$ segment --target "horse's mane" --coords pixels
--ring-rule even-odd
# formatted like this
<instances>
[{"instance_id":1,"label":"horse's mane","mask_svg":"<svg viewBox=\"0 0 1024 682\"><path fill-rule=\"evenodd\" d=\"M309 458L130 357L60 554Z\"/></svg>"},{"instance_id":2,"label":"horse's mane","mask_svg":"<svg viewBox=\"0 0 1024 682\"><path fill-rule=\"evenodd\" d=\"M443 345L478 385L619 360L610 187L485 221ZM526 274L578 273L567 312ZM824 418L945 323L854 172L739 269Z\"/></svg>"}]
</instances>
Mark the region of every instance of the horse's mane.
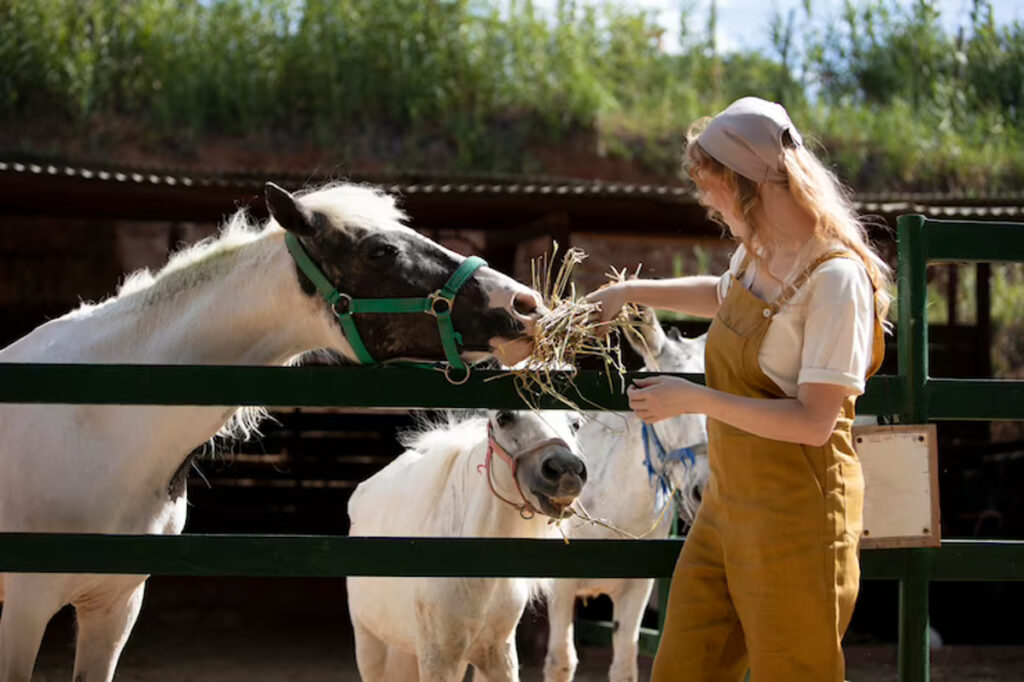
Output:
<instances>
[{"instance_id":1,"label":"horse's mane","mask_svg":"<svg viewBox=\"0 0 1024 682\"><path fill-rule=\"evenodd\" d=\"M202 280L206 271L202 264L212 263L246 245L259 241L264 235L282 229L272 218L261 224L253 218L247 208L241 208L231 215L216 234L172 253L164 266L154 273L147 268L140 269L127 275L115 294L116 299L148 289L184 274L175 288L185 288L189 283ZM335 182L302 190L295 194L308 207L327 216L330 223L339 229L360 228L366 229L395 228L405 229L406 214L397 207L393 197L372 186Z\"/></svg>"}]
</instances>

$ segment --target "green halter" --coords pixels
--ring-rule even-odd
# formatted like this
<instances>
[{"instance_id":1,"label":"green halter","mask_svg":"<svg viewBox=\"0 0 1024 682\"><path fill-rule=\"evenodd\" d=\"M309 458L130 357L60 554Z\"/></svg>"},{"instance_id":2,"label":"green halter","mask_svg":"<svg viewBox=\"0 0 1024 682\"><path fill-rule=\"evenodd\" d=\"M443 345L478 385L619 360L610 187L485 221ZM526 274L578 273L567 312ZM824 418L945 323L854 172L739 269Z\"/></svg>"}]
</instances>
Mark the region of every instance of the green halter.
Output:
<instances>
[{"instance_id":1,"label":"green halter","mask_svg":"<svg viewBox=\"0 0 1024 682\"><path fill-rule=\"evenodd\" d=\"M400 298L356 299L336 289L312 260L296 236L286 232L285 240L288 250L299 267L315 286L331 307L342 327L343 333L361 364L376 364L375 360L365 347L351 315L369 313L423 313L433 315L436 319L444 353L451 368L465 372L468 379L469 369L458 354L463 340L460 334L455 331L450 318L456 295L461 288L478 269L486 265L486 261L476 256L467 258L451 276L442 288L423 298ZM446 369L445 374L451 380L450 372Z\"/></svg>"}]
</instances>

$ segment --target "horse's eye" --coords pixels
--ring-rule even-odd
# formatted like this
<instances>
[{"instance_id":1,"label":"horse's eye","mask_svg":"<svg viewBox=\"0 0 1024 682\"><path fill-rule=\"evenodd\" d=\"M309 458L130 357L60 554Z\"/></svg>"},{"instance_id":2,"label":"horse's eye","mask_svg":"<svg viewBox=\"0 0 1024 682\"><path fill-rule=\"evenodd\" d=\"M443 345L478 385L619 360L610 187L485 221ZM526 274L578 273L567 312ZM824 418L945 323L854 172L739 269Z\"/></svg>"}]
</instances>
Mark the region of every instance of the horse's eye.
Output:
<instances>
[{"instance_id":1,"label":"horse's eye","mask_svg":"<svg viewBox=\"0 0 1024 682\"><path fill-rule=\"evenodd\" d=\"M374 246L370 254L370 258L377 259L393 257L398 254L398 248L392 244L385 243Z\"/></svg>"},{"instance_id":2,"label":"horse's eye","mask_svg":"<svg viewBox=\"0 0 1024 682\"><path fill-rule=\"evenodd\" d=\"M571 429L574 434L579 431L582 425L582 421L578 419L571 422Z\"/></svg>"},{"instance_id":3,"label":"horse's eye","mask_svg":"<svg viewBox=\"0 0 1024 682\"><path fill-rule=\"evenodd\" d=\"M511 412L503 411L497 414L496 418L496 422L499 427L505 427L514 420L514 416Z\"/></svg>"}]
</instances>

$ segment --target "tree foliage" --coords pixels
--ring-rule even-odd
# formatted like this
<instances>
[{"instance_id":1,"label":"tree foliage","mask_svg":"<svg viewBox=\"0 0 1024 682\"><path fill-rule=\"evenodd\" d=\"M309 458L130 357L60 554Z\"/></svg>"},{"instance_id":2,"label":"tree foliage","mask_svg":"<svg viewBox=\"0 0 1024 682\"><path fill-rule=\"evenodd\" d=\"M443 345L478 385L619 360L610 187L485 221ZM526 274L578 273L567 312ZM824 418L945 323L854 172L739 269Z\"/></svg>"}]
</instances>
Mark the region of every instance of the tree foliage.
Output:
<instances>
[{"instance_id":1,"label":"tree foliage","mask_svg":"<svg viewBox=\"0 0 1024 682\"><path fill-rule=\"evenodd\" d=\"M737 97L754 94L784 102L803 130L824 143L841 173L863 188L1000 189L1024 178L1024 26L996 26L988 0L975 0L969 22L953 35L943 30L936 4L929 0L847 2L840 19L816 14L810 0L798 11L777 15L767 27L768 50L721 53L716 46L716 14L711 11L706 32L691 33L684 14L677 52L662 49L669 37L651 14L620 3L559 1L554 7L519 0L0 0L0 121L6 126L43 123L102 144L126 121L143 130L152 144L195 149L212 136L267 134L336 148L341 155L374 157L402 166L435 162L424 150L441 145L451 169L536 170L529 150L579 139L590 140L600 153L624 156L669 179L676 173L680 143L691 120L717 111Z\"/></svg>"}]
</instances>

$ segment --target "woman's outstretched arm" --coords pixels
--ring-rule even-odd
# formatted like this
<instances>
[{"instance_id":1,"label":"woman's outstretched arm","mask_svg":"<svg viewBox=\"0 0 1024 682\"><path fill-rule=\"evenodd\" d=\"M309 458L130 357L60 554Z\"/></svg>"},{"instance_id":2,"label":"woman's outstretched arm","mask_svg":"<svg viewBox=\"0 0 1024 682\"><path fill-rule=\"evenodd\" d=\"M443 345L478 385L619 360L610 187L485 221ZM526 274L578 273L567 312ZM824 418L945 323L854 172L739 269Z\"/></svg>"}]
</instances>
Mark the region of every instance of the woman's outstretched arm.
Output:
<instances>
[{"instance_id":1,"label":"woman's outstretched arm","mask_svg":"<svg viewBox=\"0 0 1024 682\"><path fill-rule=\"evenodd\" d=\"M713 276L689 276L662 280L644 279L630 280L602 288L589 294L586 300L601 304L601 321L607 321L614 317L626 303L631 303L669 310L699 317L712 318L717 312L719 305L716 289L720 278Z\"/></svg>"}]
</instances>

